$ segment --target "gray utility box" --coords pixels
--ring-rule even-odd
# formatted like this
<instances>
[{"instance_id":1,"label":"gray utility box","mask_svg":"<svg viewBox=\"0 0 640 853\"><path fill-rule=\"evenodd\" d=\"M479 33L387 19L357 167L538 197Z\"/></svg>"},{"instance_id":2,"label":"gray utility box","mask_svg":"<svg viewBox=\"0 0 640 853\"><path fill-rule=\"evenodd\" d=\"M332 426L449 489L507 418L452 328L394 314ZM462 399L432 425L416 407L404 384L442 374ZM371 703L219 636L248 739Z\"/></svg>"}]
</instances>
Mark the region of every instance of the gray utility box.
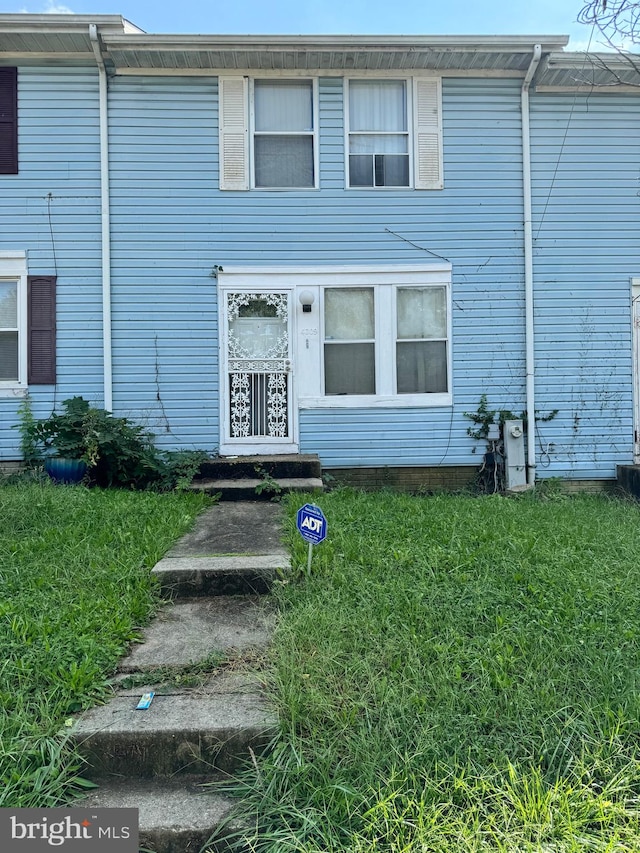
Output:
<instances>
[{"instance_id":1,"label":"gray utility box","mask_svg":"<svg viewBox=\"0 0 640 853\"><path fill-rule=\"evenodd\" d=\"M525 447L523 420L506 420L503 427L503 438L505 458L505 485L507 490L526 488L527 483L526 472Z\"/></svg>"}]
</instances>

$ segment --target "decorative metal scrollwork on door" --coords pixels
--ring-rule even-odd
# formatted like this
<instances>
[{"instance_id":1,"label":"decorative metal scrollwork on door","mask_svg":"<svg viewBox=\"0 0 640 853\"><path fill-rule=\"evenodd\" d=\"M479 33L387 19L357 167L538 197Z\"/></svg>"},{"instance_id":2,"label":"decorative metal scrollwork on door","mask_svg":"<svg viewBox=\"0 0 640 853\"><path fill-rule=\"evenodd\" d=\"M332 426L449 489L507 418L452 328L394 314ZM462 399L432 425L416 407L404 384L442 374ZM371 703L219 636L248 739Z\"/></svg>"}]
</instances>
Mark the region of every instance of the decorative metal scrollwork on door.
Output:
<instances>
[{"instance_id":1,"label":"decorative metal scrollwork on door","mask_svg":"<svg viewBox=\"0 0 640 853\"><path fill-rule=\"evenodd\" d=\"M287 293L245 293L226 294L229 386L230 394L230 438L266 437L287 439L289 435L289 335L288 320L289 306Z\"/></svg>"}]
</instances>

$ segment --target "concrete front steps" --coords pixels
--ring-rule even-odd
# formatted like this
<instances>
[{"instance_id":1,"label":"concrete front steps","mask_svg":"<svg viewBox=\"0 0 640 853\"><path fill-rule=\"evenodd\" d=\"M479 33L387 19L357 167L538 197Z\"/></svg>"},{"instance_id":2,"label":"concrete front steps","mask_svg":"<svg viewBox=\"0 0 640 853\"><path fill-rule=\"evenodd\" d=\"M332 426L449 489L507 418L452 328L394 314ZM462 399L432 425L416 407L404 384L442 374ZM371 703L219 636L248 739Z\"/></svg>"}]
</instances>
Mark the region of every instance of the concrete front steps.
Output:
<instances>
[{"instance_id":1,"label":"concrete front steps","mask_svg":"<svg viewBox=\"0 0 640 853\"><path fill-rule=\"evenodd\" d=\"M323 484L320 459L315 455L290 454L288 455L221 457L204 462L192 483L192 489L213 494L220 494L222 500L251 500L264 499L268 500L284 492L302 492L322 490Z\"/></svg>"},{"instance_id":2,"label":"concrete front steps","mask_svg":"<svg viewBox=\"0 0 640 853\"><path fill-rule=\"evenodd\" d=\"M120 664L114 696L107 704L89 710L80 717L70 735L88 763L84 775L99 785L84 801L90 807L128 807L140 809L140 849L161 853L200 853L201 849L226 851L224 837L238 826L229 820L234 803L221 790L221 782L234 774L240 764L267 747L277 730L277 717L265 701L258 676L252 671L269 641L274 616L266 593L274 576L288 569L288 558L273 533L279 507L263 503L220 505L207 510L192 533L178 544L153 570L169 602ZM262 530L266 554L238 554L238 536L243 524L252 530L242 537L242 545L254 546ZM180 674L200 667L208 674L195 686L181 686ZM149 710L135 710L139 697L149 689L156 692ZM218 556L211 552L226 546L231 553Z\"/></svg>"}]
</instances>

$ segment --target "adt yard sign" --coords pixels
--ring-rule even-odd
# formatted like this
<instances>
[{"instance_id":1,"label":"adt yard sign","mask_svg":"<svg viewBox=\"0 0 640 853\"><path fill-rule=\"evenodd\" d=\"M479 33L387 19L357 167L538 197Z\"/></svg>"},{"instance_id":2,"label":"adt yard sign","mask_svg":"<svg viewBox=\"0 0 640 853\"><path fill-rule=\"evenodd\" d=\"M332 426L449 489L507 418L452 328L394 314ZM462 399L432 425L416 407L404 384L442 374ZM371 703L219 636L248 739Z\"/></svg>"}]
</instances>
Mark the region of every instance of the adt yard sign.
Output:
<instances>
[{"instance_id":1,"label":"adt yard sign","mask_svg":"<svg viewBox=\"0 0 640 853\"><path fill-rule=\"evenodd\" d=\"M312 504L306 504L297 512L297 527L302 537L308 542L313 545L317 545L325 539L327 534L327 522L325 517L320 508Z\"/></svg>"}]
</instances>

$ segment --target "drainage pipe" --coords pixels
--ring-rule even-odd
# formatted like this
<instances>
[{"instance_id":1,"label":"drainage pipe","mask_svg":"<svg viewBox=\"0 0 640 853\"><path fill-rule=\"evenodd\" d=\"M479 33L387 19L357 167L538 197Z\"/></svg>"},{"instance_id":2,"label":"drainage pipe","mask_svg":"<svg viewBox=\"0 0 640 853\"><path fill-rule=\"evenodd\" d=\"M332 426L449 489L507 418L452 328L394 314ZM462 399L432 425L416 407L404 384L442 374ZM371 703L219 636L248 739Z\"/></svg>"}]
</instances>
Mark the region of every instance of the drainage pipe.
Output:
<instances>
[{"instance_id":1,"label":"drainage pipe","mask_svg":"<svg viewBox=\"0 0 640 853\"><path fill-rule=\"evenodd\" d=\"M525 363L526 385L527 441L527 485L532 488L535 484L536 463L535 436L535 356L534 333L534 290L531 183L530 121L529 116L529 88L540 62L542 53L541 44L534 45L532 58L521 88L522 155L523 159L523 202L524 212L523 223L525 279Z\"/></svg>"},{"instance_id":2,"label":"drainage pipe","mask_svg":"<svg viewBox=\"0 0 640 853\"><path fill-rule=\"evenodd\" d=\"M104 408L111 413L113 407L112 337L111 302L111 253L110 230L110 204L108 126L107 75L101 48L101 44L96 24L89 24L89 34L98 69L99 79L99 123L100 145L101 219L102 272L103 360L104 384Z\"/></svg>"}]
</instances>

